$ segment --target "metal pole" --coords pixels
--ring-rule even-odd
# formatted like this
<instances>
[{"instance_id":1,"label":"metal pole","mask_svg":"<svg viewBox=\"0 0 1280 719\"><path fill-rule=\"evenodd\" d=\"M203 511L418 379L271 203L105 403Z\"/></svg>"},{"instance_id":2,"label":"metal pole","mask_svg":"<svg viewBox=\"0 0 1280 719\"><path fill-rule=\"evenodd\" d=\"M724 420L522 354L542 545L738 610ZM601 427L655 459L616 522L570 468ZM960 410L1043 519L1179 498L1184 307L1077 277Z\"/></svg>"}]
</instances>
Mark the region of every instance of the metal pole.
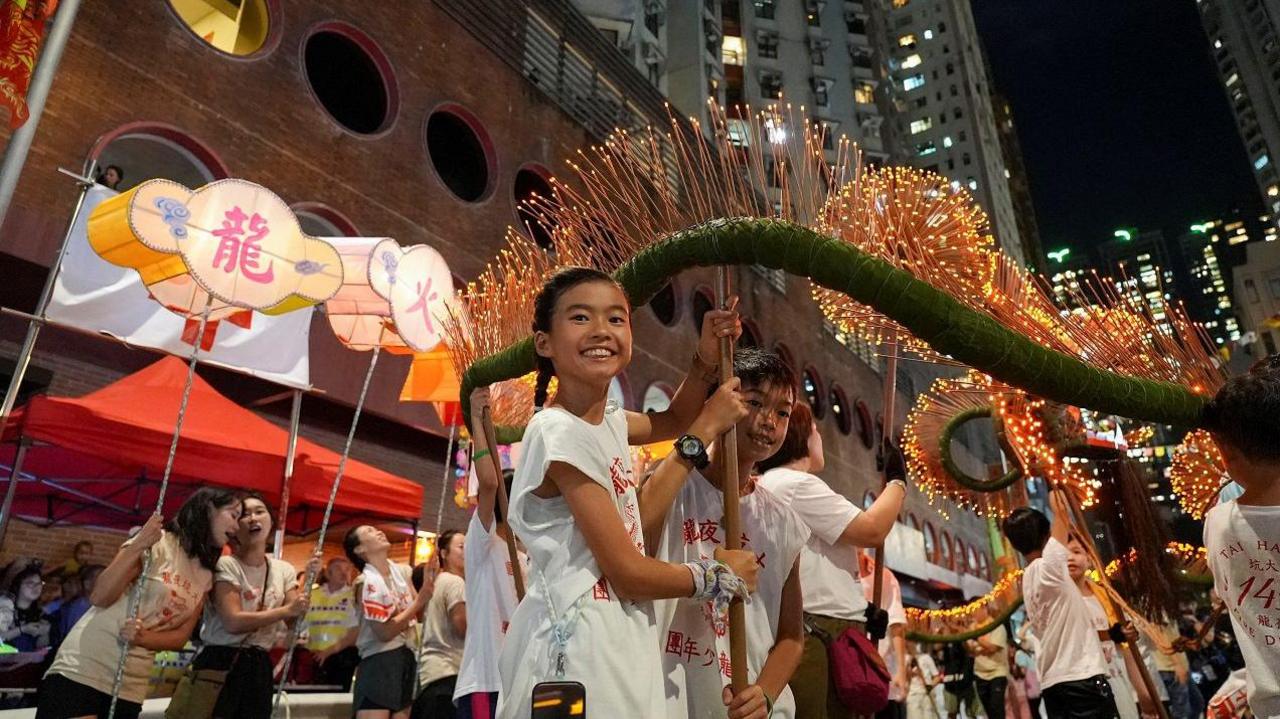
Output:
<instances>
[{"instance_id":1,"label":"metal pole","mask_svg":"<svg viewBox=\"0 0 1280 719\"><path fill-rule=\"evenodd\" d=\"M161 514L175 461L178 445L187 410L200 349L200 340L204 335L211 309L212 295L207 300L198 325L195 342L190 359L186 378L164 471L158 492L155 514ZM127 618L131 620L136 618L141 604L143 591L153 557L149 548L144 554L140 573L134 583L127 602ZM121 641L121 654L117 665L108 713L108 719L114 719L120 692L122 687L130 643Z\"/></svg>"},{"instance_id":2,"label":"metal pole","mask_svg":"<svg viewBox=\"0 0 1280 719\"><path fill-rule=\"evenodd\" d=\"M14 461L2 506L0 506L0 546L3 546L4 539L11 516L12 507L24 460L30 441L25 439L20 439L15 452Z\"/></svg>"},{"instance_id":3,"label":"metal pole","mask_svg":"<svg viewBox=\"0 0 1280 719\"><path fill-rule=\"evenodd\" d=\"M898 357L898 344L894 342L888 345L884 383L884 409L882 421L882 446L881 451L885 453L885 480L887 481L888 458L887 453L891 440L895 416L896 376ZM882 600L885 554L884 544L882 540L874 549L874 569L872 603L879 608Z\"/></svg>"},{"instance_id":4,"label":"metal pole","mask_svg":"<svg viewBox=\"0 0 1280 719\"><path fill-rule=\"evenodd\" d=\"M36 342L43 325L44 315L55 287L56 280L75 226L82 211L87 193L92 186L92 182L82 177L78 182L80 186L80 193L57 254L47 276L32 319L28 320L27 334L15 362L14 371L0 407L0 426L9 417L15 404L22 382L25 377ZM92 175L95 163L91 163L88 174Z\"/></svg>"},{"instance_id":5,"label":"metal pole","mask_svg":"<svg viewBox=\"0 0 1280 719\"><path fill-rule=\"evenodd\" d=\"M278 559L282 557L283 548L286 531L290 492L294 471L296 447L298 438L302 393L299 389L293 389L292 394L292 400L290 416L290 424L282 482L281 503L276 531L274 556Z\"/></svg>"},{"instance_id":6,"label":"metal pole","mask_svg":"<svg viewBox=\"0 0 1280 719\"><path fill-rule=\"evenodd\" d=\"M47 34L38 60L34 68L26 99L29 115L27 121L12 134L0 166L0 226L4 221L44 110L48 95L82 0L61 0L53 18L52 26Z\"/></svg>"},{"instance_id":7,"label":"metal pole","mask_svg":"<svg viewBox=\"0 0 1280 719\"><path fill-rule=\"evenodd\" d=\"M724 457L721 485L724 508L725 548L731 550L741 550L741 528L739 498L737 437L736 426L731 426L719 440ZM729 629L731 676L731 691L736 696L747 688L747 640L745 626L745 609L742 599L735 597L729 605ZM722 385L734 377L733 359L734 337L728 336L719 339L719 372ZM731 293L730 278L726 267L720 265L717 269L716 303L722 309L728 309Z\"/></svg>"},{"instance_id":8,"label":"metal pole","mask_svg":"<svg viewBox=\"0 0 1280 719\"><path fill-rule=\"evenodd\" d=\"M341 456L332 484L329 497L317 536L315 554L322 551L333 509L349 456L354 437L380 353L381 344L373 346L372 354L357 402ZM271 716L275 717L278 713L298 637L306 623L305 616L295 622L288 636L279 685L276 688L276 693ZM310 587L316 578L309 561L302 587Z\"/></svg>"}]
</instances>

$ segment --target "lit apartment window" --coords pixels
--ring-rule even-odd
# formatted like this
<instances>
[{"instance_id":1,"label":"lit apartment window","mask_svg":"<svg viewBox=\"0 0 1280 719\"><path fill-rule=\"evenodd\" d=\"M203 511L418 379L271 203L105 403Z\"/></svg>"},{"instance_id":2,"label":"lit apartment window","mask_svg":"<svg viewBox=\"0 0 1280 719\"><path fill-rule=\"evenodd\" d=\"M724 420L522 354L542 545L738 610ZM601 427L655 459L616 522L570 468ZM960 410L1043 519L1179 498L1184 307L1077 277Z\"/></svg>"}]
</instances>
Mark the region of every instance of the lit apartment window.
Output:
<instances>
[{"instance_id":1,"label":"lit apartment window","mask_svg":"<svg viewBox=\"0 0 1280 719\"><path fill-rule=\"evenodd\" d=\"M776 11L776 4L775 0L753 0L755 17L767 19L774 19Z\"/></svg>"},{"instance_id":2,"label":"lit apartment window","mask_svg":"<svg viewBox=\"0 0 1280 719\"><path fill-rule=\"evenodd\" d=\"M917 120L911 122L910 129L911 134L918 134L928 130L933 126L932 118L926 118Z\"/></svg>"},{"instance_id":3,"label":"lit apartment window","mask_svg":"<svg viewBox=\"0 0 1280 719\"><path fill-rule=\"evenodd\" d=\"M829 104L829 90L834 81L826 78L814 77L811 80L811 86L814 96L814 101L817 106L826 108Z\"/></svg>"},{"instance_id":4,"label":"lit apartment window","mask_svg":"<svg viewBox=\"0 0 1280 719\"><path fill-rule=\"evenodd\" d=\"M918 54L912 54L903 60L900 66L903 69L910 69L919 66L922 62L921 56Z\"/></svg>"},{"instance_id":5,"label":"lit apartment window","mask_svg":"<svg viewBox=\"0 0 1280 719\"><path fill-rule=\"evenodd\" d=\"M743 37L729 36L724 36L722 44L722 60L725 65L731 65L740 66L745 64L746 56L746 49Z\"/></svg>"},{"instance_id":6,"label":"lit apartment window","mask_svg":"<svg viewBox=\"0 0 1280 719\"><path fill-rule=\"evenodd\" d=\"M923 157L936 153L937 149L935 143L931 141L923 143L916 144L916 149L917 155Z\"/></svg>"},{"instance_id":7,"label":"lit apartment window","mask_svg":"<svg viewBox=\"0 0 1280 719\"><path fill-rule=\"evenodd\" d=\"M1256 170L1261 170L1269 164L1269 155L1264 154L1256 159L1253 164Z\"/></svg>"},{"instance_id":8,"label":"lit apartment window","mask_svg":"<svg viewBox=\"0 0 1280 719\"><path fill-rule=\"evenodd\" d=\"M781 73L766 72L761 74L760 79L760 91L763 98L768 99L781 99L782 95L783 83Z\"/></svg>"},{"instance_id":9,"label":"lit apartment window","mask_svg":"<svg viewBox=\"0 0 1280 719\"><path fill-rule=\"evenodd\" d=\"M873 104L875 87L872 83L864 82L856 82L854 90L854 98L856 103L861 104Z\"/></svg>"},{"instance_id":10,"label":"lit apartment window","mask_svg":"<svg viewBox=\"0 0 1280 719\"><path fill-rule=\"evenodd\" d=\"M943 138L943 148L949 148L953 146L953 139L949 136Z\"/></svg>"},{"instance_id":11,"label":"lit apartment window","mask_svg":"<svg viewBox=\"0 0 1280 719\"><path fill-rule=\"evenodd\" d=\"M925 83L925 78L923 74L917 74L908 77L903 80L903 87L905 91L910 91L922 87Z\"/></svg>"},{"instance_id":12,"label":"lit apartment window","mask_svg":"<svg viewBox=\"0 0 1280 719\"><path fill-rule=\"evenodd\" d=\"M911 33L900 36L898 39L898 46L909 49L914 49L917 41L915 35Z\"/></svg>"},{"instance_id":13,"label":"lit apartment window","mask_svg":"<svg viewBox=\"0 0 1280 719\"><path fill-rule=\"evenodd\" d=\"M978 183L975 178L970 177L968 180L968 186L971 191L976 191L978 188Z\"/></svg>"},{"instance_id":14,"label":"lit apartment window","mask_svg":"<svg viewBox=\"0 0 1280 719\"><path fill-rule=\"evenodd\" d=\"M930 29L926 29L923 34L923 38L926 40L932 40L934 36L934 32Z\"/></svg>"},{"instance_id":15,"label":"lit apartment window","mask_svg":"<svg viewBox=\"0 0 1280 719\"><path fill-rule=\"evenodd\" d=\"M825 0L805 0L805 6L806 20L809 27L820 27L821 23L821 14L825 4Z\"/></svg>"}]
</instances>

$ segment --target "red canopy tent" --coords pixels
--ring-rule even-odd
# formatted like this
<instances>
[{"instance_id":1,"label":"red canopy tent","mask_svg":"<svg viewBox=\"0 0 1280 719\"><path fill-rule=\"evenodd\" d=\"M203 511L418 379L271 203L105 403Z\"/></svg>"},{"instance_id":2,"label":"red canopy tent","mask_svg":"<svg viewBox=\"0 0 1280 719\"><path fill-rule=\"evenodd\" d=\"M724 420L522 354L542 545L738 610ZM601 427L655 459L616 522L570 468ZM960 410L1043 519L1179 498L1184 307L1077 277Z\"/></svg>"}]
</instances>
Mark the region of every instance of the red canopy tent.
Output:
<instances>
[{"instance_id":1,"label":"red canopy tent","mask_svg":"<svg viewBox=\"0 0 1280 719\"><path fill-rule=\"evenodd\" d=\"M169 448L188 368L183 361L170 356L93 393L77 398L38 396L13 414L3 431L4 446L0 448L0 482L11 474L17 439L34 442L25 453L12 514L44 523L63 522L123 527L141 522L153 509ZM165 509L168 517L192 489L205 484L259 492L278 506L289 433L221 395L197 375L192 388ZM335 507L334 525L355 519L414 521L419 516L423 491L421 485L354 460L348 460ZM318 528L341 455L299 437L290 492L289 531L302 534Z\"/></svg>"}]
</instances>

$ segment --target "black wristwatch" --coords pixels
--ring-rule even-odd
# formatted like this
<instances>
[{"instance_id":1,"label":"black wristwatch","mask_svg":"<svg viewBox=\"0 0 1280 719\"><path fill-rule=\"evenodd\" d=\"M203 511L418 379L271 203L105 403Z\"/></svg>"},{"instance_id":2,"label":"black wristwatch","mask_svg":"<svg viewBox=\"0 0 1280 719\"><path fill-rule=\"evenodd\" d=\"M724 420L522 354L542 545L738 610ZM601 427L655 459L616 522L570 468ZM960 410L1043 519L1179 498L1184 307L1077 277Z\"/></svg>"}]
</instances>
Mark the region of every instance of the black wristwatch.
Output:
<instances>
[{"instance_id":1,"label":"black wristwatch","mask_svg":"<svg viewBox=\"0 0 1280 719\"><path fill-rule=\"evenodd\" d=\"M709 459L704 442L698 437L692 434L685 434L675 441L674 447L679 457L687 461L697 470L704 470L709 464Z\"/></svg>"}]
</instances>

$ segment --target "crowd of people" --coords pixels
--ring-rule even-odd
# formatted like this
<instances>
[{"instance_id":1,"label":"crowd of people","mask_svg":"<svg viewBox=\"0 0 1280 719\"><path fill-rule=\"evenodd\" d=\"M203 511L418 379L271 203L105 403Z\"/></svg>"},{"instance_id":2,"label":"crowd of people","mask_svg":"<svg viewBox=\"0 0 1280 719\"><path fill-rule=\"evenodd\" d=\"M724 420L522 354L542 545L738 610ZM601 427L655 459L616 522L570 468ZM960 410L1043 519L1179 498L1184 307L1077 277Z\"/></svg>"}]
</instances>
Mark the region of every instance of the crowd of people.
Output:
<instances>
[{"instance_id":1,"label":"crowd of people","mask_svg":"<svg viewBox=\"0 0 1280 719\"><path fill-rule=\"evenodd\" d=\"M499 477L482 431L474 433L471 459L478 481L477 505L465 530L440 533L432 567L392 562L392 541L374 525L353 526L342 539L343 555L299 570L269 551L276 518L263 498L208 487L195 491L168 523L152 516L105 567L88 563L85 552L49 573L32 566L11 569L12 596L0 596L0 639L17 651L49 649L36 715L41 719L107 715L123 639L129 647L115 716L138 716L158 653L198 646L173 695L169 716L269 717L286 641L299 637L290 680L351 692L352 712L362 719L445 717L523 719L561 703L595 717L833 718L860 715L899 719L1154 716L1162 703L1173 719L1214 714L1206 700L1247 664L1246 695L1257 716L1280 714L1275 641L1255 629L1273 608L1274 591L1257 552L1275 552L1280 486L1280 367L1271 364L1228 384L1205 415L1243 496L1209 514L1205 541L1227 617L1194 608L1168 621L1169 642L1134 652L1144 641L1089 578L1091 560L1061 491L1051 492L1052 518L1032 508L1017 509L1004 520L1003 533L1027 562L1022 582L1026 622L999 624L969 640L930 646L908 641L900 585L867 549L882 544L903 508L907 477L904 457L891 441L879 447L886 484L872 505L861 510L825 483L822 439L788 364L767 350L743 349L733 359L733 380L719 382L717 346L742 331L734 308L707 311L688 373L664 412L632 413L608 401L608 387L631 357L630 307L619 285L602 273L577 267L553 275L535 301L536 412L526 428L518 467ZM728 607L741 598L747 643L744 687L733 689ZM738 485L741 549L727 549L722 488L726 481ZM670 456L637 474L630 446L674 442ZM488 410L489 390L481 387L469 399L477 428ZM971 618L976 629L996 620L981 607ZM54 605L45 593L51 576L63 592ZM736 428L736 453L717 440Z\"/></svg>"}]
</instances>

